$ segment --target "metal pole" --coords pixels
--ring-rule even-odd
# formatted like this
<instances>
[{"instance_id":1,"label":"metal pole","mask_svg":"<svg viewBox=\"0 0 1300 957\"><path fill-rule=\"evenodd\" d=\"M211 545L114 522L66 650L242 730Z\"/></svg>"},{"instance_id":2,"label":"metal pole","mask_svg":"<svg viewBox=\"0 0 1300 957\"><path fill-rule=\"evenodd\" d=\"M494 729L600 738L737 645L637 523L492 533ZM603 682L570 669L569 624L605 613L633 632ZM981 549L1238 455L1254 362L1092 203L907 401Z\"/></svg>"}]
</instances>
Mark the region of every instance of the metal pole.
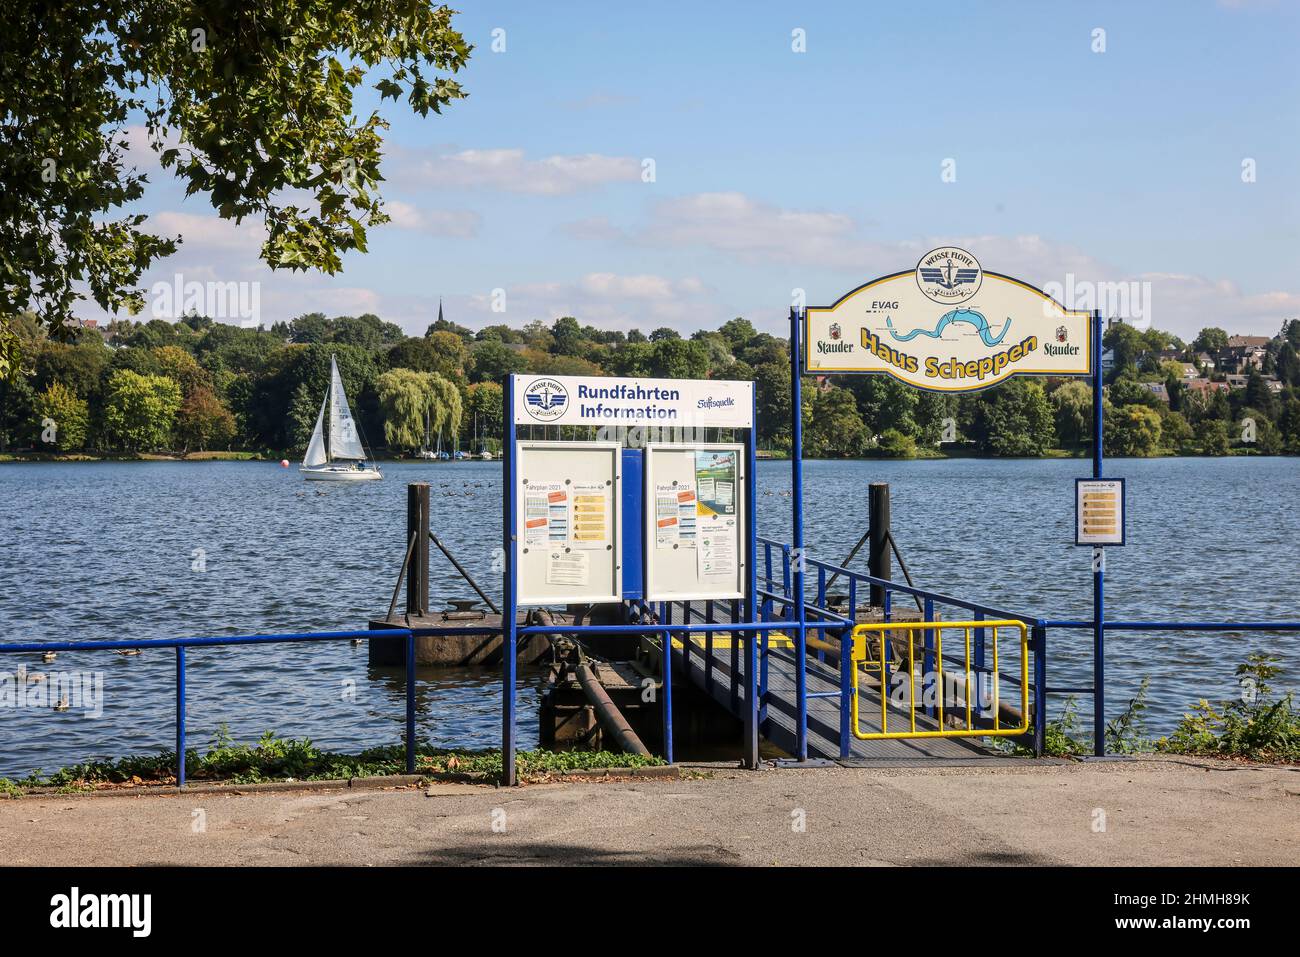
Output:
<instances>
[{"instance_id":1,"label":"metal pole","mask_svg":"<svg viewBox=\"0 0 1300 957\"><path fill-rule=\"evenodd\" d=\"M746 524L748 573L745 578L748 595L744 606L749 622L760 621L758 586L756 519L756 491L757 475L756 442L758 424L756 386L751 392L751 424L746 445ZM759 731L757 689L757 671L758 667L757 644L760 639L759 632L750 632L744 635L746 659L745 675L746 687L745 696L746 708L744 717L745 731L745 767L753 769L759 767ZM742 637L736 632L733 636L733 644Z\"/></svg>"},{"instance_id":2,"label":"metal pole","mask_svg":"<svg viewBox=\"0 0 1300 957\"><path fill-rule=\"evenodd\" d=\"M870 529L868 529L860 538L850 551L844 560L839 563L840 567L847 569L853 559L870 537ZM827 589L831 588L842 572L837 570L831 576L826 584Z\"/></svg>"},{"instance_id":3,"label":"metal pole","mask_svg":"<svg viewBox=\"0 0 1300 957\"><path fill-rule=\"evenodd\" d=\"M408 483L407 540L416 539L416 547L412 550L408 568L406 610L408 617L424 617L429 609L429 585L428 581L429 561L429 485L425 483Z\"/></svg>"},{"instance_id":4,"label":"metal pole","mask_svg":"<svg viewBox=\"0 0 1300 957\"><path fill-rule=\"evenodd\" d=\"M477 593L491 610L494 614L500 614L500 609L460 564L445 545L441 542L437 535L430 533L430 537L433 542L450 562L456 570Z\"/></svg>"},{"instance_id":5,"label":"metal pole","mask_svg":"<svg viewBox=\"0 0 1300 957\"><path fill-rule=\"evenodd\" d=\"M796 748L798 760L803 761L807 758L806 619L804 586L804 570L805 566L803 516L802 464L802 416L800 334L800 315L793 307L790 312L791 340L792 498L792 519L794 568L795 654L797 707Z\"/></svg>"},{"instance_id":6,"label":"metal pole","mask_svg":"<svg viewBox=\"0 0 1300 957\"><path fill-rule=\"evenodd\" d=\"M1033 748L1036 757L1042 757L1045 747L1046 709L1046 627L1039 621L1034 626L1032 632L1032 646L1035 652L1034 673L1034 705Z\"/></svg>"},{"instance_id":7,"label":"metal pole","mask_svg":"<svg viewBox=\"0 0 1300 957\"><path fill-rule=\"evenodd\" d=\"M852 657L852 637L853 629L856 624L857 604L857 578L851 577L849 581L848 603L849 609L848 615L849 623L845 627L841 644L840 669L840 750L841 758L848 758L851 754L852 743L851 728L851 703L853 671L857 666Z\"/></svg>"},{"instance_id":8,"label":"metal pole","mask_svg":"<svg viewBox=\"0 0 1300 957\"><path fill-rule=\"evenodd\" d=\"M890 493L888 483L874 482L869 485L869 531L870 543L868 555L869 573L874 577L892 581L889 546L890 530ZM884 607L884 586L873 583L870 587L870 604L875 607Z\"/></svg>"},{"instance_id":9,"label":"metal pole","mask_svg":"<svg viewBox=\"0 0 1300 957\"><path fill-rule=\"evenodd\" d=\"M408 568L415 545L415 540L412 535L408 540L408 545L397 581L396 581L385 621L391 622L394 614L402 583L406 579Z\"/></svg>"},{"instance_id":10,"label":"metal pole","mask_svg":"<svg viewBox=\"0 0 1300 957\"><path fill-rule=\"evenodd\" d=\"M1105 725L1104 630L1104 548L1094 547L1093 559L1094 675L1094 753L1098 758L1105 755L1104 729ZM1093 316L1092 360L1094 365L1093 421L1093 479L1103 478L1103 429L1104 423L1102 355L1102 317L1099 310L1095 310Z\"/></svg>"},{"instance_id":11,"label":"metal pole","mask_svg":"<svg viewBox=\"0 0 1300 957\"><path fill-rule=\"evenodd\" d=\"M415 674L416 662L414 633L408 633L406 640L406 730L405 734L406 770L408 774L414 773L416 761L415 727L416 721L415 692L416 687Z\"/></svg>"},{"instance_id":12,"label":"metal pole","mask_svg":"<svg viewBox=\"0 0 1300 957\"><path fill-rule=\"evenodd\" d=\"M515 762L516 657L517 637L517 591L515 559L515 543L517 523L516 478L517 463L515 457L516 432L514 401L515 395L515 377L509 374L505 379L503 402L504 421L503 434L503 530L502 543L504 560L502 630L503 676L502 755L503 761L502 784L513 787L517 782Z\"/></svg>"},{"instance_id":13,"label":"metal pole","mask_svg":"<svg viewBox=\"0 0 1300 957\"><path fill-rule=\"evenodd\" d=\"M177 782L178 790L186 786L186 770L185 766L186 750L186 721L185 646L179 644L176 649L176 740L177 762Z\"/></svg>"},{"instance_id":14,"label":"metal pole","mask_svg":"<svg viewBox=\"0 0 1300 957\"><path fill-rule=\"evenodd\" d=\"M662 629L663 651L661 662L662 679L663 735L664 758L668 764L674 763L673 746L672 696L671 675L672 666L671 655L671 632L667 629ZM668 618L666 614L661 614L660 618L666 622ZM684 647L690 636L684 635Z\"/></svg>"}]
</instances>

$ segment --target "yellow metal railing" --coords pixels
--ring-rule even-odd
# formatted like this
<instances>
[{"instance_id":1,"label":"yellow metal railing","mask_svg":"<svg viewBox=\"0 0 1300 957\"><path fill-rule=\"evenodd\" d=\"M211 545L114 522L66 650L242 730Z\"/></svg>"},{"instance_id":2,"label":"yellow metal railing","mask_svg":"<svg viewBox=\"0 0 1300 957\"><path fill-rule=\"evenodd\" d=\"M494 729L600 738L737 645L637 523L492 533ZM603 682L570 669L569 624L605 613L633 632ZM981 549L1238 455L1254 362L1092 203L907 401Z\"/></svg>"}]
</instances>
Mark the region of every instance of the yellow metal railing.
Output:
<instances>
[{"instance_id":1,"label":"yellow metal railing","mask_svg":"<svg viewBox=\"0 0 1300 957\"><path fill-rule=\"evenodd\" d=\"M1029 729L1028 631L1024 622L1013 620L986 620L946 622L905 621L856 625L853 630L851 654L851 713L853 735L860 740L953 737L1011 736L1025 734ZM1015 727L1002 727L1001 717L998 628L1016 628L1020 633L1020 724ZM935 635L934 659L938 670L934 683L938 690L936 699L939 730L917 730L915 635L919 631L933 631ZM891 694L886 648L888 642L885 632L906 632L910 730L890 732L888 728L888 711ZM947 686L944 679L943 631L961 629L964 635L964 694L965 728L945 729L944 707L947 696ZM973 722L971 648L973 630L979 628L991 633L992 728L976 728ZM859 714L859 662L866 662L868 653L866 637L870 633L878 633L879 661L871 663L879 667L881 710L879 731L861 731Z\"/></svg>"}]
</instances>

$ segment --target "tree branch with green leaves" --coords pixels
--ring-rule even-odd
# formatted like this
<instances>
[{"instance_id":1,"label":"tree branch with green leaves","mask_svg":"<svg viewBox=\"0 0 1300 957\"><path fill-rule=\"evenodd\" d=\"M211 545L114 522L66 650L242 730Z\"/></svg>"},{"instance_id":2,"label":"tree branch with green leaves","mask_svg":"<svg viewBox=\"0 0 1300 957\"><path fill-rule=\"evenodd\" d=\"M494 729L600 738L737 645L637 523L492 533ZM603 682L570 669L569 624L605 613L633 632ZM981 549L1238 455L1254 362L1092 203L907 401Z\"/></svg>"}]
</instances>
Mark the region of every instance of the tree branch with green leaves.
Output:
<instances>
[{"instance_id":1,"label":"tree branch with green leaves","mask_svg":"<svg viewBox=\"0 0 1300 957\"><path fill-rule=\"evenodd\" d=\"M401 101L422 118L467 95L453 76L466 65L471 48L452 25L454 10L411 0L267 0L253 5L210 0L11 0L0 8L0 183L0 317L33 310L56 338L66 338L77 303L89 297L107 312L142 309L141 276L153 263L173 253L182 239L149 233L146 216L129 208L144 195L149 176L134 166L129 136L138 125L161 164L185 183L186 195L205 194L219 217L238 223L247 217L261 219L267 233L260 255L269 267L338 273L344 253L367 249L367 230L388 221L379 192L381 149L388 122L377 110L358 116L354 96L368 82L382 101ZM23 365L12 336L0 334L0 375L16 376Z\"/></svg>"}]
</instances>

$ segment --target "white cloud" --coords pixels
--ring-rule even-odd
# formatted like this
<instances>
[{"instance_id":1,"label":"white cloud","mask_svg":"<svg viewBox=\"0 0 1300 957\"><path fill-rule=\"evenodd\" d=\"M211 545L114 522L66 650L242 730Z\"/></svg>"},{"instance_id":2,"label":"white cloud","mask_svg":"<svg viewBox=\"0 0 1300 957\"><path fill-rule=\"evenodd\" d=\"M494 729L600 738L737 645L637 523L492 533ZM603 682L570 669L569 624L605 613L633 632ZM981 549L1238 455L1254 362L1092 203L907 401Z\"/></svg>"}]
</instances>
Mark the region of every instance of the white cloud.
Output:
<instances>
[{"instance_id":1,"label":"white cloud","mask_svg":"<svg viewBox=\"0 0 1300 957\"><path fill-rule=\"evenodd\" d=\"M528 159L522 149L475 150L471 149L414 162L401 174L406 178L422 185L440 188L480 188L527 194L562 195L599 187L609 183L640 181L640 162L633 158L594 154L555 155L539 159Z\"/></svg>"},{"instance_id":2,"label":"white cloud","mask_svg":"<svg viewBox=\"0 0 1300 957\"><path fill-rule=\"evenodd\" d=\"M498 323L521 325L535 319L550 320L571 314L584 324L613 329L641 328L645 331L667 325L688 332L700 328L712 328L722 321L712 288L697 277L673 278L652 274L619 274L607 272L592 272L573 280L526 283L506 287L506 313L492 312L493 297L487 292L468 297L463 304L470 324L476 326Z\"/></svg>"},{"instance_id":3,"label":"white cloud","mask_svg":"<svg viewBox=\"0 0 1300 957\"><path fill-rule=\"evenodd\" d=\"M648 223L627 236L633 243L667 247L698 246L721 251L742 262L773 262L817 264L823 266L867 267L873 260L882 261L890 247L862 239L852 218L839 213L790 210L763 203L738 192L694 194L655 202Z\"/></svg>"},{"instance_id":4,"label":"white cloud","mask_svg":"<svg viewBox=\"0 0 1300 957\"><path fill-rule=\"evenodd\" d=\"M151 216L142 227L164 236L181 236L183 241L179 251L184 253L226 251L243 251L251 249L256 256L266 238L266 231L260 219L246 219L240 224L212 215L205 215L172 211L164 211Z\"/></svg>"},{"instance_id":5,"label":"white cloud","mask_svg":"<svg viewBox=\"0 0 1300 957\"><path fill-rule=\"evenodd\" d=\"M842 213L788 209L768 204L738 192L690 194L654 203L645 222L625 230L602 216L571 223L561 228L568 236L602 242L619 241L654 249L692 248L713 253L724 263L764 267L776 265L811 269L843 278L833 287L807 289L812 302L829 302L867 279L912 266L929 249L951 244L972 250L987 269L1021 278L1041 288L1049 284L1078 289L1082 283L1136 283L1147 322L1190 339L1204 326L1217 325L1236 333L1273 334L1284 317L1300 316L1300 293L1274 290L1246 294L1230 280L1200 276L1160 274L1133 270L1100 260L1079 248L1038 235L940 235L884 241L868 238L862 225ZM734 301L727 308L737 315L745 303Z\"/></svg>"},{"instance_id":6,"label":"white cloud","mask_svg":"<svg viewBox=\"0 0 1300 957\"><path fill-rule=\"evenodd\" d=\"M391 218L391 224L398 228L425 232L433 235L460 238L469 238L478 234L482 219L479 213L469 210L448 210L420 208L408 203L396 200L388 200L384 205L384 210Z\"/></svg>"}]
</instances>

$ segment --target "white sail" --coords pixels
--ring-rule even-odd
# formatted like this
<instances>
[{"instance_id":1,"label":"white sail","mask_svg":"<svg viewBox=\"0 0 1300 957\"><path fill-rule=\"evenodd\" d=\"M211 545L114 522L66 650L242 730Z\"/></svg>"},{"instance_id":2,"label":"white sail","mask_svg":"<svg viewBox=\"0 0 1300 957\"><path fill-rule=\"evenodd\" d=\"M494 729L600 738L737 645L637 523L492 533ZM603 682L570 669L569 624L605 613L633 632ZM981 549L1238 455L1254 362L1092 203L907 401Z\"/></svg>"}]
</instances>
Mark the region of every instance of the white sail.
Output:
<instances>
[{"instance_id":1,"label":"white sail","mask_svg":"<svg viewBox=\"0 0 1300 957\"><path fill-rule=\"evenodd\" d=\"M333 355L331 359L330 418L330 459L365 459L366 455L350 410L339 372Z\"/></svg>"},{"instance_id":2,"label":"white sail","mask_svg":"<svg viewBox=\"0 0 1300 957\"><path fill-rule=\"evenodd\" d=\"M303 464L308 468L325 464L328 460L324 442L323 424L326 405L324 401L321 406L312 436L306 452Z\"/></svg>"}]
</instances>

